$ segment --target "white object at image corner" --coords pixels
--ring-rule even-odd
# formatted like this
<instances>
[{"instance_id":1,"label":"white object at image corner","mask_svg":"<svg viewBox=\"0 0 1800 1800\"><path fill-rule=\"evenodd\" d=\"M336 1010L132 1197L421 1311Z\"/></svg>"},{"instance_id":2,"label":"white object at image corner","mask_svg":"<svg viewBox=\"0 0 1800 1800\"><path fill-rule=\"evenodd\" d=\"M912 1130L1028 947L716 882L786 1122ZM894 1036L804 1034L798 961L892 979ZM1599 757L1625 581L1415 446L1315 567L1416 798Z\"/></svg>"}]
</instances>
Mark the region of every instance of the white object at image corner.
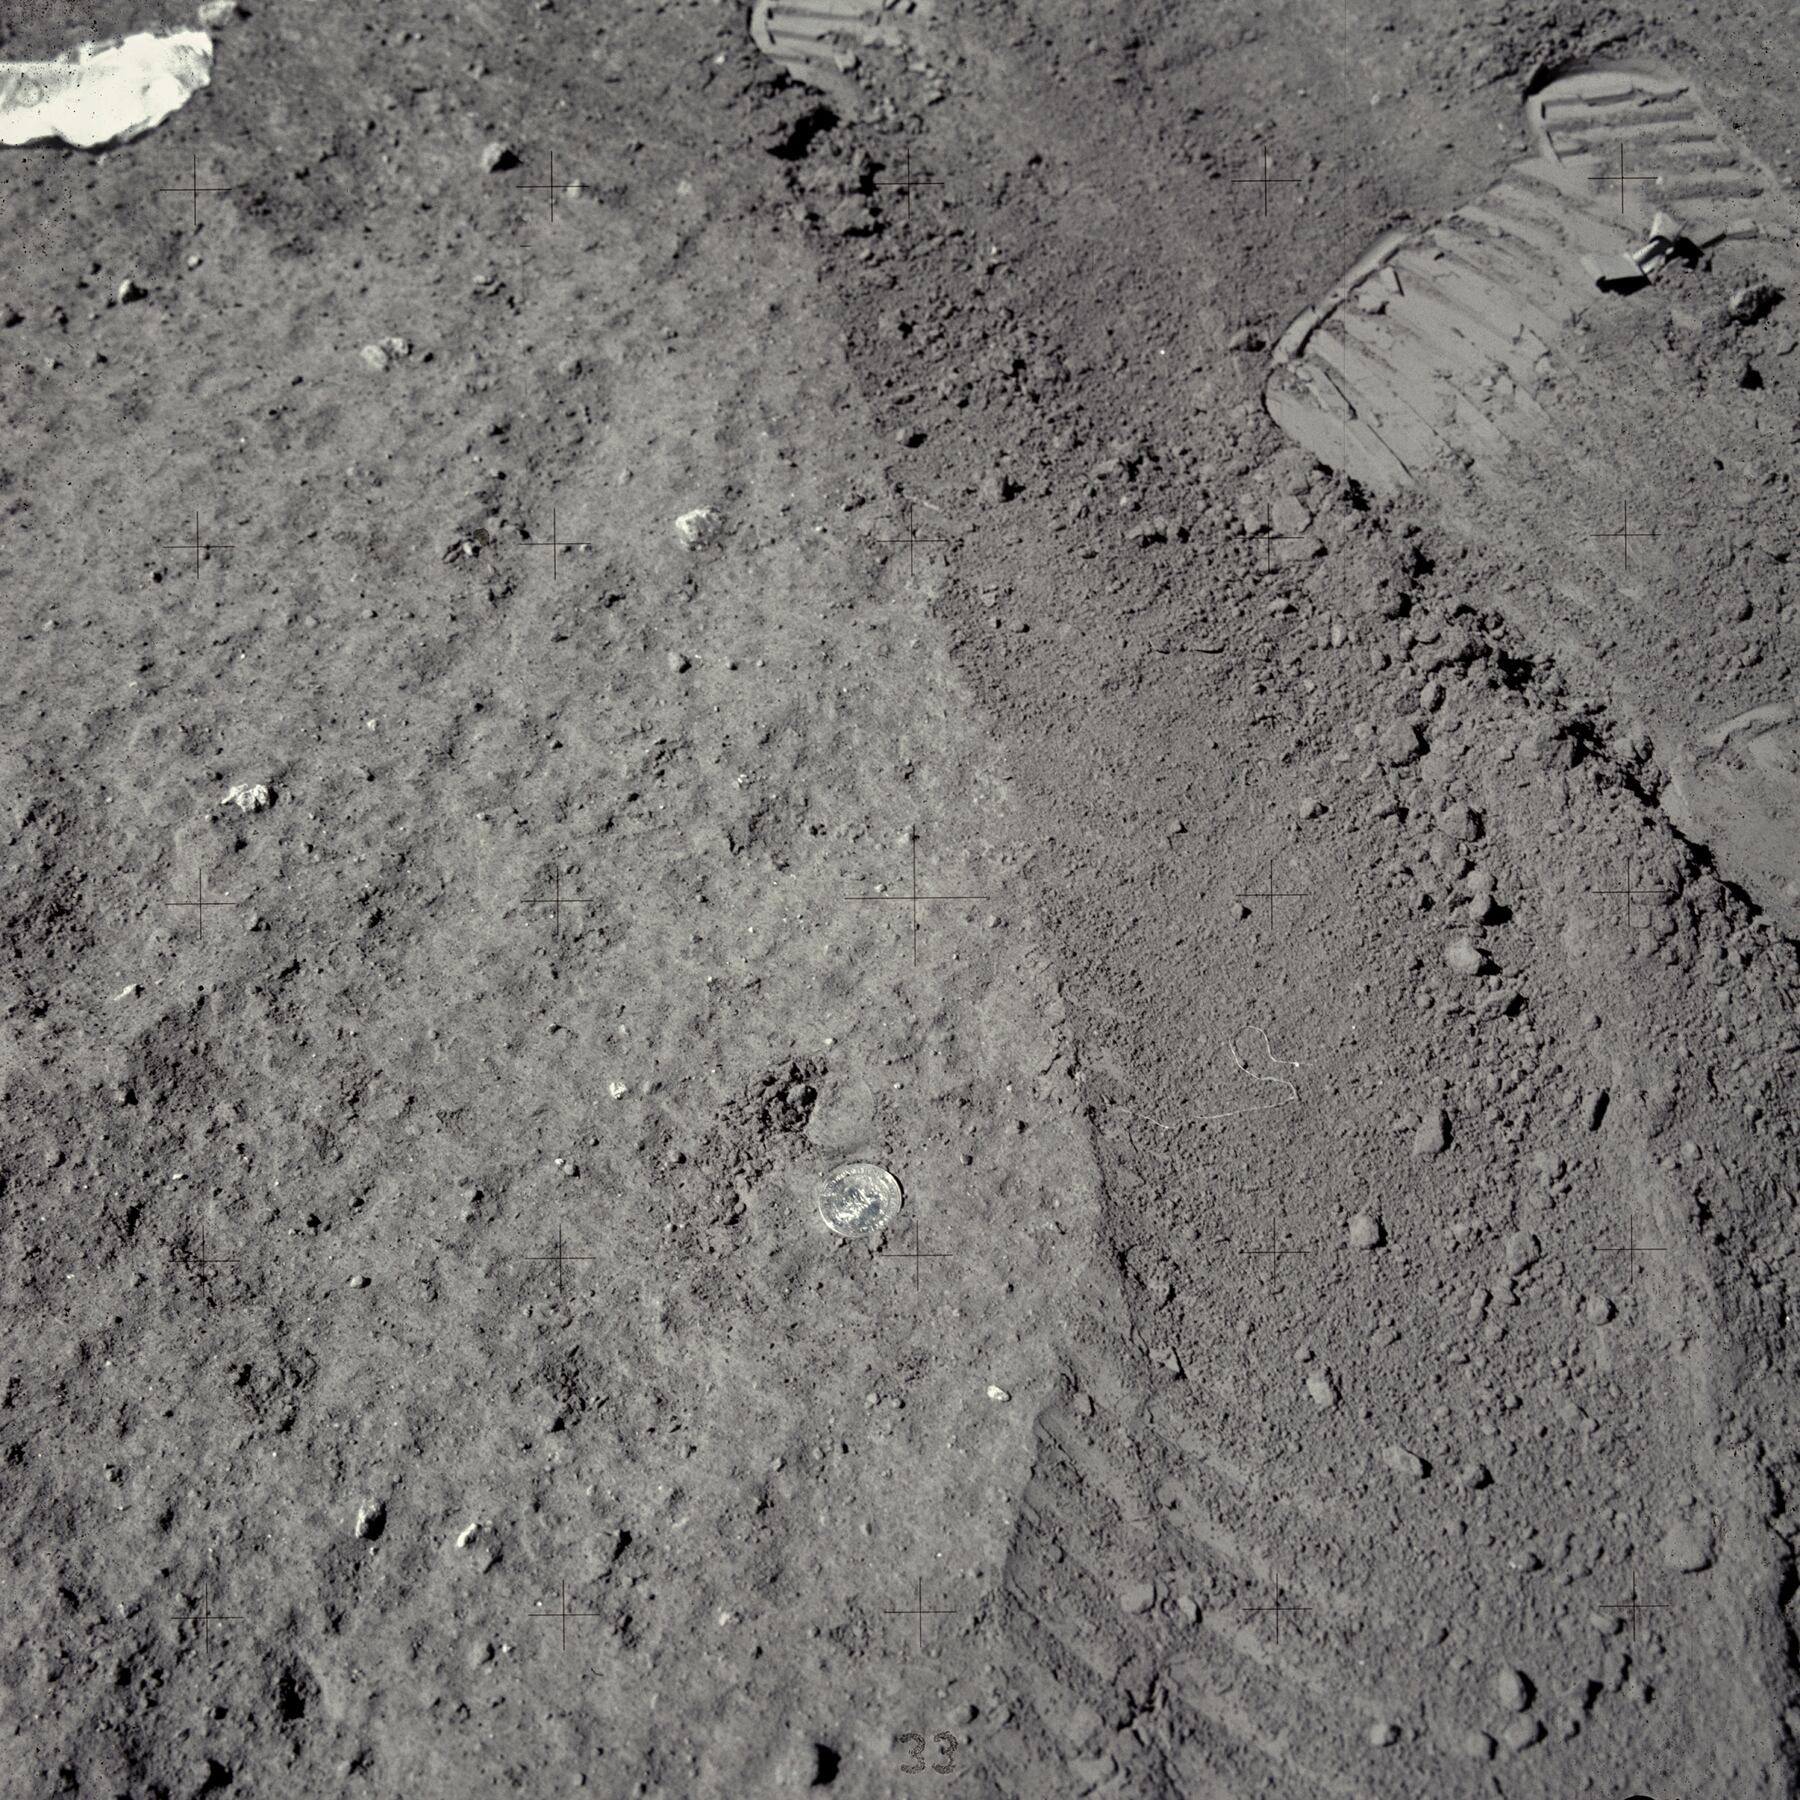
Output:
<instances>
[{"instance_id":1,"label":"white object at image corner","mask_svg":"<svg viewBox=\"0 0 1800 1800\"><path fill-rule=\"evenodd\" d=\"M180 109L195 91L210 84L213 44L209 34L196 29L163 34L143 31L106 44L89 43L48 61L0 63L0 145L13 147L56 139L76 148L93 149L141 136Z\"/></svg>"}]
</instances>

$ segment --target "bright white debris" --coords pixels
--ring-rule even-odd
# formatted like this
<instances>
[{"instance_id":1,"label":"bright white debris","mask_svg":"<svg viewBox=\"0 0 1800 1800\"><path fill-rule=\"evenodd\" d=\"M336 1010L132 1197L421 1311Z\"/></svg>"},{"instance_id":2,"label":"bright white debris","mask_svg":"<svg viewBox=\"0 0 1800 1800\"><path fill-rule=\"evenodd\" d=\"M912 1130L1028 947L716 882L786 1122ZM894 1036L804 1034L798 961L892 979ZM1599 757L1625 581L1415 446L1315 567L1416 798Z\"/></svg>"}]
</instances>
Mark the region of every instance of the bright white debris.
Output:
<instances>
[{"instance_id":1,"label":"bright white debris","mask_svg":"<svg viewBox=\"0 0 1800 1800\"><path fill-rule=\"evenodd\" d=\"M364 345L359 354L366 365L377 371L384 371L396 360L408 357L411 351L410 341L402 337L391 336L381 340Z\"/></svg>"},{"instance_id":2,"label":"bright white debris","mask_svg":"<svg viewBox=\"0 0 1800 1800\"><path fill-rule=\"evenodd\" d=\"M211 81L212 41L207 32L190 30L166 34L140 32L106 44L86 43L60 57L45 61L0 63L0 145L17 146L58 139L72 146L91 149L136 138L164 121Z\"/></svg>"},{"instance_id":3,"label":"bright white debris","mask_svg":"<svg viewBox=\"0 0 1800 1800\"><path fill-rule=\"evenodd\" d=\"M241 811L254 812L266 808L272 801L271 791L266 785L250 783L236 783L221 800L220 805L236 805Z\"/></svg>"},{"instance_id":4,"label":"bright white debris","mask_svg":"<svg viewBox=\"0 0 1800 1800\"><path fill-rule=\"evenodd\" d=\"M1010 1398L1009 1392L996 1385L990 1385L987 1390L988 1397L991 1401L1000 1402L1007 1402Z\"/></svg>"},{"instance_id":5,"label":"bright white debris","mask_svg":"<svg viewBox=\"0 0 1800 1800\"><path fill-rule=\"evenodd\" d=\"M716 541L721 523L718 515L711 508L699 508L679 516L675 522L675 530L689 548L701 548Z\"/></svg>"}]
</instances>

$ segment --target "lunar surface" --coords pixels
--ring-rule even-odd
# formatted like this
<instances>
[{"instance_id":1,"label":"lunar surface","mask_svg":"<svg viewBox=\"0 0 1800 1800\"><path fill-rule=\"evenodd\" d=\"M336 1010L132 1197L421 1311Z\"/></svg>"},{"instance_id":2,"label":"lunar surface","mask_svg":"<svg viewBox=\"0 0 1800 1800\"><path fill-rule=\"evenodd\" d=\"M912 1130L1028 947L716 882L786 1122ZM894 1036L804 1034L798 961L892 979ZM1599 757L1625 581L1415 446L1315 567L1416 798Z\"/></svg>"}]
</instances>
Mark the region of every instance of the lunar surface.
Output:
<instances>
[{"instance_id":1,"label":"lunar surface","mask_svg":"<svg viewBox=\"0 0 1800 1800\"><path fill-rule=\"evenodd\" d=\"M457 0L42 3L0 10L0 560L5 728L1 1797L749 1796L1787 1800L1800 1793L1796 1593L1800 727L1794 459L1800 432L1799 22L1782 6L1063 0Z\"/></svg>"}]
</instances>

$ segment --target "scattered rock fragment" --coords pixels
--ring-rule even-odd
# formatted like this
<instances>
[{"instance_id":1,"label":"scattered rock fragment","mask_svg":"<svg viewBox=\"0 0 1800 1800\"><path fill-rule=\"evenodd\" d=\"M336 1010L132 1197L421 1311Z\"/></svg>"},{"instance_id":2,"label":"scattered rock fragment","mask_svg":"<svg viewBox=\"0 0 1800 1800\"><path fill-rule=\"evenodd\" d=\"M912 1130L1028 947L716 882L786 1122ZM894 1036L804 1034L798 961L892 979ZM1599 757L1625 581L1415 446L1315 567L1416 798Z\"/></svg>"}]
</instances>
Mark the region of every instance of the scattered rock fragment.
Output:
<instances>
[{"instance_id":1,"label":"scattered rock fragment","mask_svg":"<svg viewBox=\"0 0 1800 1800\"><path fill-rule=\"evenodd\" d=\"M1529 1704L1533 1689L1530 1683L1521 1671L1502 1666L1496 1673L1493 1684L1494 1692L1499 1703L1507 1712L1522 1713Z\"/></svg>"},{"instance_id":2,"label":"scattered rock fragment","mask_svg":"<svg viewBox=\"0 0 1800 1800\"><path fill-rule=\"evenodd\" d=\"M1399 1446L1390 1444L1382 1450L1382 1461L1390 1470L1411 1480L1423 1480L1428 1472L1428 1465L1419 1457Z\"/></svg>"},{"instance_id":3,"label":"scattered rock fragment","mask_svg":"<svg viewBox=\"0 0 1800 1800\"><path fill-rule=\"evenodd\" d=\"M1411 1153L1415 1159L1429 1159L1441 1154L1448 1146L1450 1139L1449 1119L1444 1109L1436 1108L1428 1111L1416 1131L1411 1144Z\"/></svg>"},{"instance_id":4,"label":"scattered rock fragment","mask_svg":"<svg viewBox=\"0 0 1800 1800\"><path fill-rule=\"evenodd\" d=\"M1529 1232L1520 1231L1508 1234L1503 1247L1503 1266L1508 1276L1517 1276L1534 1265L1541 1257L1541 1247L1537 1238Z\"/></svg>"},{"instance_id":5,"label":"scattered rock fragment","mask_svg":"<svg viewBox=\"0 0 1800 1800\"><path fill-rule=\"evenodd\" d=\"M675 531L689 549L703 548L716 542L720 532L721 522L718 514L710 508L701 507L690 511L678 517L675 522Z\"/></svg>"},{"instance_id":6,"label":"scattered rock fragment","mask_svg":"<svg viewBox=\"0 0 1800 1800\"><path fill-rule=\"evenodd\" d=\"M364 345L359 352L361 359L369 368L377 372L385 371L396 361L411 356L411 345L408 339L396 336L392 336Z\"/></svg>"},{"instance_id":7,"label":"scattered rock fragment","mask_svg":"<svg viewBox=\"0 0 1800 1800\"><path fill-rule=\"evenodd\" d=\"M146 291L129 277L119 283L115 293L115 302L119 305L130 304L145 297Z\"/></svg>"},{"instance_id":8,"label":"scattered rock fragment","mask_svg":"<svg viewBox=\"0 0 1800 1800\"><path fill-rule=\"evenodd\" d=\"M223 805L235 805L240 811L253 812L261 810L270 805L272 798L271 791L267 785L258 783L235 783L219 803Z\"/></svg>"},{"instance_id":9,"label":"scattered rock fragment","mask_svg":"<svg viewBox=\"0 0 1800 1800\"><path fill-rule=\"evenodd\" d=\"M1348 1240L1353 1247L1361 1249L1373 1249L1384 1242L1384 1230L1379 1218L1366 1212L1358 1212L1348 1223Z\"/></svg>"},{"instance_id":10,"label":"scattered rock fragment","mask_svg":"<svg viewBox=\"0 0 1800 1800\"><path fill-rule=\"evenodd\" d=\"M1154 1603L1155 1591L1153 1584L1148 1582L1128 1583L1119 1590L1119 1606L1123 1613L1133 1616L1148 1612Z\"/></svg>"},{"instance_id":11,"label":"scattered rock fragment","mask_svg":"<svg viewBox=\"0 0 1800 1800\"><path fill-rule=\"evenodd\" d=\"M1452 972L1467 976L1479 975L1486 966L1486 960L1480 950L1467 938L1458 938L1451 941L1444 950L1443 957L1445 964Z\"/></svg>"},{"instance_id":12,"label":"scattered rock fragment","mask_svg":"<svg viewBox=\"0 0 1800 1800\"><path fill-rule=\"evenodd\" d=\"M1378 749L1386 764L1396 767L1405 766L1417 761L1422 752L1423 740L1417 726L1405 719L1394 719L1382 728L1377 743Z\"/></svg>"},{"instance_id":13,"label":"scattered rock fragment","mask_svg":"<svg viewBox=\"0 0 1800 1800\"><path fill-rule=\"evenodd\" d=\"M481 165L484 172L491 174L519 167L519 158L512 146L502 141L496 140L488 143L482 151Z\"/></svg>"},{"instance_id":14,"label":"scattered rock fragment","mask_svg":"<svg viewBox=\"0 0 1800 1800\"><path fill-rule=\"evenodd\" d=\"M1754 323L1771 310L1781 297L1779 291L1766 282L1756 282L1733 291L1727 303L1727 312L1732 321L1741 325Z\"/></svg>"},{"instance_id":15,"label":"scattered rock fragment","mask_svg":"<svg viewBox=\"0 0 1800 1800\"><path fill-rule=\"evenodd\" d=\"M386 1519L386 1507L384 1501L374 1500L363 1504L358 1511L355 1523L356 1538L373 1540L380 1537L385 1527Z\"/></svg>"},{"instance_id":16,"label":"scattered rock fragment","mask_svg":"<svg viewBox=\"0 0 1800 1800\"><path fill-rule=\"evenodd\" d=\"M1500 1743L1509 1753L1516 1754L1531 1746L1544 1736L1544 1728L1536 1717L1527 1715L1510 1721L1500 1732Z\"/></svg>"},{"instance_id":17,"label":"scattered rock fragment","mask_svg":"<svg viewBox=\"0 0 1800 1800\"><path fill-rule=\"evenodd\" d=\"M1664 1567L1677 1572L1698 1572L1711 1566L1713 1555L1710 1533L1691 1524L1678 1522L1668 1529L1659 1546L1659 1555Z\"/></svg>"},{"instance_id":18,"label":"scattered rock fragment","mask_svg":"<svg viewBox=\"0 0 1800 1800\"><path fill-rule=\"evenodd\" d=\"M1330 1409L1338 1403L1339 1392L1330 1376L1321 1370L1315 1370L1306 1377L1306 1388L1316 1407L1321 1411Z\"/></svg>"}]
</instances>

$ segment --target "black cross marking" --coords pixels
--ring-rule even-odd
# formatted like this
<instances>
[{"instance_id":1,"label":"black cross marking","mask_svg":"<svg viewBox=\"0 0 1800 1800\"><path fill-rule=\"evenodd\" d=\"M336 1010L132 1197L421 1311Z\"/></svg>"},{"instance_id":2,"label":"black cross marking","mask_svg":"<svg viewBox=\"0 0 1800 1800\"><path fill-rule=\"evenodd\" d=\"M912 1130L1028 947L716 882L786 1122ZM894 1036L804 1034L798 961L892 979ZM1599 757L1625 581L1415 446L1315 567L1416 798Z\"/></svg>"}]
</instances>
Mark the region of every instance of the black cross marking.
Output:
<instances>
[{"instance_id":1,"label":"black cross marking","mask_svg":"<svg viewBox=\"0 0 1800 1800\"><path fill-rule=\"evenodd\" d=\"M919 544L944 544L957 542L956 536L936 536L919 534L914 523L915 506L909 500L901 510L906 534L900 537L878 538L873 541L884 544L905 544L908 550L909 580L916 578L916 549Z\"/></svg>"},{"instance_id":2,"label":"black cross marking","mask_svg":"<svg viewBox=\"0 0 1800 1800\"><path fill-rule=\"evenodd\" d=\"M560 910L562 906L581 907L594 903L583 899L573 898L564 901L560 894L560 869L553 870L553 897L527 901L528 905L550 906L553 910L553 935L559 935L560 923Z\"/></svg>"},{"instance_id":3,"label":"black cross marking","mask_svg":"<svg viewBox=\"0 0 1800 1800\"><path fill-rule=\"evenodd\" d=\"M1267 874L1267 887L1263 890L1239 891L1233 896L1241 900L1248 899L1268 900L1269 906L1270 928L1272 937L1277 929L1276 903L1283 899L1297 900L1306 896L1305 891L1289 892L1276 889L1273 874L1273 857L1266 866Z\"/></svg>"},{"instance_id":4,"label":"black cross marking","mask_svg":"<svg viewBox=\"0 0 1800 1800\"><path fill-rule=\"evenodd\" d=\"M1270 1605L1244 1608L1246 1619L1253 1619L1259 1616L1272 1615L1274 1619L1274 1641L1279 1644L1283 1616L1314 1610L1309 1606L1290 1602L1284 1603L1281 1597L1283 1591L1277 1574L1274 1602Z\"/></svg>"},{"instance_id":5,"label":"black cross marking","mask_svg":"<svg viewBox=\"0 0 1800 1800\"><path fill-rule=\"evenodd\" d=\"M1595 1254L1624 1254L1629 1258L1627 1283L1634 1293L1639 1267L1638 1258L1644 1254L1667 1252L1667 1246L1640 1244L1635 1237L1635 1219L1631 1208L1626 1206L1627 1226L1626 1242L1622 1244L1591 1246Z\"/></svg>"},{"instance_id":6,"label":"black cross marking","mask_svg":"<svg viewBox=\"0 0 1800 1800\"><path fill-rule=\"evenodd\" d=\"M204 913L209 908L230 908L242 903L238 900L224 901L206 899L204 892L204 876L202 871L199 877L196 901L176 901L164 902L168 906L193 907L199 912L199 936L204 937Z\"/></svg>"},{"instance_id":7,"label":"black cross marking","mask_svg":"<svg viewBox=\"0 0 1800 1800\"><path fill-rule=\"evenodd\" d=\"M1267 215L1268 189L1270 185L1299 185L1299 178L1273 178L1268 175L1269 158L1266 146L1261 146L1262 172L1259 177L1247 178L1229 178L1232 185L1258 185L1261 189L1261 211Z\"/></svg>"},{"instance_id":8,"label":"black cross marking","mask_svg":"<svg viewBox=\"0 0 1800 1800\"><path fill-rule=\"evenodd\" d=\"M918 964L918 939L920 930L919 907L920 903L935 903L968 902L992 898L985 894L967 894L937 895L920 892L918 888L917 828L909 830L909 843L911 854L912 892L898 894L854 895L851 899L870 901L908 901L912 908L912 941L914 966Z\"/></svg>"},{"instance_id":9,"label":"black cross marking","mask_svg":"<svg viewBox=\"0 0 1800 1800\"><path fill-rule=\"evenodd\" d=\"M1304 1256L1317 1253L1310 1247L1294 1247L1278 1246L1275 1241L1274 1225L1272 1219L1269 1228L1269 1241L1267 1245L1254 1245L1243 1248L1242 1254L1271 1258L1270 1270L1279 1269L1279 1258L1286 1256Z\"/></svg>"},{"instance_id":10,"label":"black cross marking","mask_svg":"<svg viewBox=\"0 0 1800 1800\"><path fill-rule=\"evenodd\" d=\"M558 191L572 186L579 189L586 185L579 181L558 183L555 178L554 163L554 154L550 158L550 180L545 183L517 182L512 184L528 190L549 190L549 214L553 224Z\"/></svg>"},{"instance_id":11,"label":"black cross marking","mask_svg":"<svg viewBox=\"0 0 1800 1800\"><path fill-rule=\"evenodd\" d=\"M598 1612L571 1612L566 1606L566 1580L559 1584L560 1592L559 1611L554 1614L539 1612L529 1616L529 1622L558 1622L562 1649L566 1651L566 1634L567 1624L570 1619L581 1619L598 1618L603 1615Z\"/></svg>"},{"instance_id":12,"label":"black cross marking","mask_svg":"<svg viewBox=\"0 0 1800 1800\"><path fill-rule=\"evenodd\" d=\"M194 536L191 542L187 541L176 543L158 543L155 547L173 549L192 550L194 557L194 575L198 578L202 551L236 548L230 544L214 543L202 541L199 526L200 515L197 509L194 518Z\"/></svg>"},{"instance_id":13,"label":"black cross marking","mask_svg":"<svg viewBox=\"0 0 1800 1800\"><path fill-rule=\"evenodd\" d=\"M1643 1603L1638 1600L1634 1578L1629 1602L1607 1603L1608 1609L1626 1614L1632 1621L1632 1636L1634 1643L1638 1639L1642 1623L1641 1615L1649 1611L1670 1609L1666 1603Z\"/></svg>"},{"instance_id":14,"label":"black cross marking","mask_svg":"<svg viewBox=\"0 0 1800 1800\"><path fill-rule=\"evenodd\" d=\"M237 1259L216 1257L207 1254L208 1232L203 1221L198 1230L200 1249L198 1256L188 1247L175 1251L176 1258L202 1271L213 1266L231 1266Z\"/></svg>"},{"instance_id":15,"label":"black cross marking","mask_svg":"<svg viewBox=\"0 0 1800 1800\"><path fill-rule=\"evenodd\" d=\"M1664 887L1640 887L1635 884L1632 873L1632 864L1628 859L1623 887L1592 888L1587 891L1595 894L1621 897L1623 901L1623 917L1628 927L1636 924L1631 912L1634 902L1641 896L1662 900L1672 899L1676 890ZM1645 926L1649 925L1649 908L1645 907Z\"/></svg>"},{"instance_id":16,"label":"black cross marking","mask_svg":"<svg viewBox=\"0 0 1800 1800\"><path fill-rule=\"evenodd\" d=\"M922 1595L922 1577L918 1582L918 1600L913 1608L882 1608L883 1612L891 1615L916 1617L919 1650L924 1650L923 1621L926 1616L941 1615L948 1616L958 1614L959 1609L949 1609L928 1607L924 1605Z\"/></svg>"},{"instance_id":17,"label":"black cross marking","mask_svg":"<svg viewBox=\"0 0 1800 1800\"><path fill-rule=\"evenodd\" d=\"M557 536L556 509L552 506L552 534L549 540L524 540L523 547L529 549L548 549L552 556L553 584L558 566L560 550L564 548L592 548L591 542L583 540L562 540Z\"/></svg>"},{"instance_id":18,"label":"black cross marking","mask_svg":"<svg viewBox=\"0 0 1800 1800\"><path fill-rule=\"evenodd\" d=\"M1658 534L1653 530L1632 530L1629 525L1628 501L1622 500L1622 524L1619 530L1592 534L1600 538L1616 538L1621 541L1623 554L1623 568L1629 570L1629 545L1633 538L1653 538Z\"/></svg>"},{"instance_id":19,"label":"black cross marking","mask_svg":"<svg viewBox=\"0 0 1800 1800\"><path fill-rule=\"evenodd\" d=\"M578 1255L565 1252L563 1248L563 1234L560 1223L557 1230L557 1247L555 1253L511 1253L519 1260L538 1260L554 1264L556 1269L558 1293L562 1295L564 1270L567 1263L597 1260L593 1255Z\"/></svg>"},{"instance_id":20,"label":"black cross marking","mask_svg":"<svg viewBox=\"0 0 1800 1800\"><path fill-rule=\"evenodd\" d=\"M922 1260L948 1257L949 1253L937 1252L923 1252L918 1247L918 1227L916 1221L911 1224L912 1249L908 1251L886 1251L883 1255L911 1261L916 1294L920 1288L921 1264Z\"/></svg>"},{"instance_id":21,"label":"black cross marking","mask_svg":"<svg viewBox=\"0 0 1800 1800\"><path fill-rule=\"evenodd\" d=\"M905 171L903 178L893 181L877 181L872 184L878 189L892 189L904 193L906 204L906 217L910 224L913 192L916 188L945 185L940 181L931 178L917 177L912 174L912 152L910 144L905 147L904 163Z\"/></svg>"},{"instance_id":22,"label":"black cross marking","mask_svg":"<svg viewBox=\"0 0 1800 1800\"><path fill-rule=\"evenodd\" d=\"M248 1615L220 1614L210 1610L210 1590L212 1583L210 1577L203 1580L201 1604L198 1612L179 1615L184 1621L198 1622L203 1639L210 1626L215 1622L240 1621Z\"/></svg>"},{"instance_id":23,"label":"black cross marking","mask_svg":"<svg viewBox=\"0 0 1800 1800\"><path fill-rule=\"evenodd\" d=\"M194 230L199 228L198 207L198 196L200 192L215 193L233 191L233 186L204 186L198 183L197 172L197 152L193 156L193 170L189 186L164 186L156 188L156 192L172 192L191 195L192 199Z\"/></svg>"},{"instance_id":24,"label":"black cross marking","mask_svg":"<svg viewBox=\"0 0 1800 1800\"><path fill-rule=\"evenodd\" d=\"M1271 546L1274 542L1298 541L1307 534L1279 534L1274 532L1272 518L1272 502L1265 500L1265 532L1261 540L1265 555L1264 572L1272 572Z\"/></svg>"},{"instance_id":25,"label":"black cross marking","mask_svg":"<svg viewBox=\"0 0 1800 1800\"><path fill-rule=\"evenodd\" d=\"M1626 197L1625 188L1626 182L1636 180L1660 180L1660 174L1626 174L1625 169L1625 146L1621 144L1619 150L1619 172L1617 177L1607 176L1599 178L1606 184L1617 178L1619 185L1620 200L1619 211L1624 214Z\"/></svg>"}]
</instances>

